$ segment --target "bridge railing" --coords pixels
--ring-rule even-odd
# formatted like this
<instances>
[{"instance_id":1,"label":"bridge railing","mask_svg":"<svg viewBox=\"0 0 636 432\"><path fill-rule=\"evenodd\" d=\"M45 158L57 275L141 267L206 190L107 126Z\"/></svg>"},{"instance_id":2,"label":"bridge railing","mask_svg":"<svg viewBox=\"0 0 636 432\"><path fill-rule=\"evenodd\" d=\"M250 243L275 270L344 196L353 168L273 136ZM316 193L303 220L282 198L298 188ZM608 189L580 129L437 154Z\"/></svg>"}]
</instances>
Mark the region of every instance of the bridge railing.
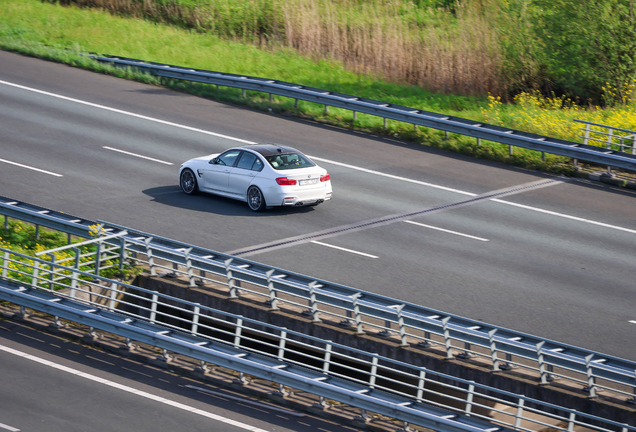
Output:
<instances>
[{"instance_id":1,"label":"bridge railing","mask_svg":"<svg viewBox=\"0 0 636 432\"><path fill-rule=\"evenodd\" d=\"M374 333L397 339L398 344L441 350L447 359L476 356L496 371L513 367L530 372L528 376L537 376L538 384L549 385L556 377L579 386L590 397L596 397L599 390L622 397L628 402L636 403L636 362L619 358L454 315L384 296L314 278L229 255L112 224L79 219L69 215L0 197L0 213L19 219L89 238L91 232L99 231L102 236L93 240L110 245L112 255L118 255L118 267L132 264L147 266L151 275L165 275L186 278L190 287L212 284L225 290L229 298L237 298L244 295L259 299L273 310L281 309L304 313L316 321L324 320L355 327L357 334ZM35 287L42 287L51 283L50 275L47 280L41 277ZM42 268L55 268L55 264L48 261Z\"/></svg>"},{"instance_id":2,"label":"bridge railing","mask_svg":"<svg viewBox=\"0 0 636 432\"><path fill-rule=\"evenodd\" d=\"M320 396L321 403L326 407L330 399L392 418L441 431L501 431L512 430L533 431L550 427L554 430L570 431L577 426L597 431L636 432L636 427L540 401L374 354L219 310L171 296L5 249L0 248L2 279L0 283L0 299L54 315L59 324L60 317L163 349L166 356L171 352L185 355L239 372L239 379L248 385L246 374L279 383L279 393L286 394L286 386ZM71 273L71 278L51 282L50 274ZM30 275L29 285L19 279ZM82 280L75 286L67 280Z\"/></svg>"}]
</instances>

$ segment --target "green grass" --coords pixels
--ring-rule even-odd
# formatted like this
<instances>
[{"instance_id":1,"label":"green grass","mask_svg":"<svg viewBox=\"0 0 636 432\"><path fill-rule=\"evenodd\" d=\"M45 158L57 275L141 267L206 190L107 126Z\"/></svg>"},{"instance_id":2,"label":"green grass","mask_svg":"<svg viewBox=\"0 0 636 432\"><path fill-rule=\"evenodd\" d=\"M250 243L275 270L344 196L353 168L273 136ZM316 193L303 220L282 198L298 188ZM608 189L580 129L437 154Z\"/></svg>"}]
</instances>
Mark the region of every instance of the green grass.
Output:
<instances>
[{"instance_id":1,"label":"green grass","mask_svg":"<svg viewBox=\"0 0 636 432\"><path fill-rule=\"evenodd\" d=\"M223 40L216 36L136 19L116 17L102 11L62 6L33 0L0 1L0 48L70 64L75 66L167 87L222 101L242 104L259 109L288 114L341 126L350 127L391 136L474 156L554 173L572 173L572 168L567 159L549 155L544 162L537 152L517 148L511 157L508 153L508 146L483 141L479 148L474 139L458 135L445 140L443 132L422 128L415 131L412 125L389 121L385 130L382 118L360 114L354 125L352 111L331 108L326 116L323 106L301 101L296 109L293 100L276 96L272 104L267 93L247 92L248 98L244 101L239 90L174 80L162 79L128 71L117 70L97 63L79 54L86 52L102 53L218 71L271 78L445 114L483 121L485 111L489 111L489 100L485 98L432 94L418 87L407 85L389 84L369 75L351 73L336 61L316 61L303 57L288 49L270 49L265 51L251 45ZM504 110L515 109L507 106Z\"/></svg>"}]
</instances>

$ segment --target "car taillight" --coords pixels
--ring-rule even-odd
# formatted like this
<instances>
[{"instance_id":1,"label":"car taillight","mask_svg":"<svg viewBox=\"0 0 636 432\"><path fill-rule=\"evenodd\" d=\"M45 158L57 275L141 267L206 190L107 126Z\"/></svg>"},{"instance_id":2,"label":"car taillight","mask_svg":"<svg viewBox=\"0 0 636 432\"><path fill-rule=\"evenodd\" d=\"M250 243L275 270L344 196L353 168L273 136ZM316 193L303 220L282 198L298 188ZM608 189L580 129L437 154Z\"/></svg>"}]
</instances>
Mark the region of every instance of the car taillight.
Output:
<instances>
[{"instance_id":1,"label":"car taillight","mask_svg":"<svg viewBox=\"0 0 636 432\"><path fill-rule=\"evenodd\" d=\"M327 173L319 178L321 182L330 181L330 177L329 173Z\"/></svg>"},{"instance_id":2,"label":"car taillight","mask_svg":"<svg viewBox=\"0 0 636 432\"><path fill-rule=\"evenodd\" d=\"M282 178L276 178L276 182L280 185L296 185L297 183L297 181L293 179L291 179L284 177L280 177Z\"/></svg>"}]
</instances>

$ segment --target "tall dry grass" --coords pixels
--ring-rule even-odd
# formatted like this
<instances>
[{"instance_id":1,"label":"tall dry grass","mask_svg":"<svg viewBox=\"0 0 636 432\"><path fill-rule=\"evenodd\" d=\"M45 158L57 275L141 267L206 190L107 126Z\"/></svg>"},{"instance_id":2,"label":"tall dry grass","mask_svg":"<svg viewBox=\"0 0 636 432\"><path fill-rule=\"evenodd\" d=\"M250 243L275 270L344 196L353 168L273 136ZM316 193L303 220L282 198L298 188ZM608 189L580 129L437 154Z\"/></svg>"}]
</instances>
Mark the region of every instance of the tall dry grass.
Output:
<instances>
[{"instance_id":1,"label":"tall dry grass","mask_svg":"<svg viewBox=\"0 0 636 432\"><path fill-rule=\"evenodd\" d=\"M60 0L62 4L102 8L113 12L202 30L271 48L283 45L311 58L337 60L355 72L370 74L391 82L411 84L422 87L432 92L462 95L505 95L507 83L503 71L503 56L494 24L498 8L498 0L475 0L458 3L454 14L446 10L417 6L407 0L369 0L362 2L353 0L180 0Z\"/></svg>"}]
</instances>

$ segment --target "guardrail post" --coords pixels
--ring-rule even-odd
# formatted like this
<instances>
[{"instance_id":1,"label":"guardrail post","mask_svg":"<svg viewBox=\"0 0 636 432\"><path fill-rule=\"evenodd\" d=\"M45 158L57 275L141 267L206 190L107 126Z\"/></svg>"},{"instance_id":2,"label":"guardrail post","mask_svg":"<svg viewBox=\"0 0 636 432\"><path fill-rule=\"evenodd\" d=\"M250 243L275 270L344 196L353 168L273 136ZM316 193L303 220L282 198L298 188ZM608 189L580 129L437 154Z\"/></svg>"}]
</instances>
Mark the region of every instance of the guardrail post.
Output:
<instances>
[{"instance_id":1,"label":"guardrail post","mask_svg":"<svg viewBox=\"0 0 636 432\"><path fill-rule=\"evenodd\" d=\"M5 215L4 218L4 229L7 230L9 229L9 225L8 221L9 219L7 215Z\"/></svg>"},{"instance_id":2,"label":"guardrail post","mask_svg":"<svg viewBox=\"0 0 636 432\"><path fill-rule=\"evenodd\" d=\"M498 355L496 346L496 342L494 337L497 331L497 329L493 329L488 332L490 345L492 364L493 362L493 372L497 372L500 371L499 364Z\"/></svg>"},{"instance_id":3,"label":"guardrail post","mask_svg":"<svg viewBox=\"0 0 636 432\"><path fill-rule=\"evenodd\" d=\"M47 254L49 257L50 262L49 267L49 290L54 291L55 273L55 266L54 268L55 262L55 258L56 260L55 254Z\"/></svg>"},{"instance_id":4,"label":"guardrail post","mask_svg":"<svg viewBox=\"0 0 636 432\"><path fill-rule=\"evenodd\" d=\"M277 294L274 288L274 284L272 276L275 271L276 270L272 269L268 271L267 270L266 274L268 286L269 300L270 306L270 310L279 310L277 303L278 303Z\"/></svg>"},{"instance_id":5,"label":"guardrail post","mask_svg":"<svg viewBox=\"0 0 636 432\"><path fill-rule=\"evenodd\" d=\"M405 304L403 304L397 307L396 309L398 317L398 324L400 333L401 341L401 345L399 346L405 347L409 346L408 345L406 334L406 327L404 323L404 319L402 315L402 311L405 306Z\"/></svg>"},{"instance_id":6,"label":"guardrail post","mask_svg":"<svg viewBox=\"0 0 636 432\"><path fill-rule=\"evenodd\" d=\"M575 423L576 413L577 412L573 411L570 414L568 424L568 429L567 427L568 432L574 432Z\"/></svg>"},{"instance_id":7,"label":"guardrail post","mask_svg":"<svg viewBox=\"0 0 636 432\"><path fill-rule=\"evenodd\" d=\"M312 317L312 322L316 323L321 321L320 316L319 318L320 313L317 306L315 290L315 286L317 283L317 281L313 281L309 283L310 301L310 305Z\"/></svg>"},{"instance_id":8,"label":"guardrail post","mask_svg":"<svg viewBox=\"0 0 636 432\"><path fill-rule=\"evenodd\" d=\"M150 276L157 276L156 269L155 271L154 259L151 247L150 246L151 241L152 243L153 237L149 237L144 240L146 247L146 253L150 270Z\"/></svg>"},{"instance_id":9,"label":"guardrail post","mask_svg":"<svg viewBox=\"0 0 636 432\"><path fill-rule=\"evenodd\" d=\"M419 403L423 401L423 397L426 379L426 370L422 369L420 369L416 399Z\"/></svg>"},{"instance_id":10,"label":"guardrail post","mask_svg":"<svg viewBox=\"0 0 636 432\"><path fill-rule=\"evenodd\" d=\"M384 129L387 129L387 118L383 118L384 122L383 123Z\"/></svg>"},{"instance_id":11,"label":"guardrail post","mask_svg":"<svg viewBox=\"0 0 636 432\"><path fill-rule=\"evenodd\" d=\"M515 424L514 428L515 430L519 430L523 416L524 406L525 400L521 397L519 397L519 399L516 413L515 418Z\"/></svg>"},{"instance_id":12,"label":"guardrail post","mask_svg":"<svg viewBox=\"0 0 636 432\"><path fill-rule=\"evenodd\" d=\"M592 364L591 360L594 356L594 354L591 354L585 357L586 367L587 371L588 385L586 389L589 393L588 398L594 398L597 396L596 393L595 379L592 368Z\"/></svg>"},{"instance_id":13,"label":"guardrail post","mask_svg":"<svg viewBox=\"0 0 636 432\"><path fill-rule=\"evenodd\" d=\"M100 276L101 258L101 248L102 242L100 241L96 244L95 265L95 276Z\"/></svg>"},{"instance_id":14,"label":"guardrail post","mask_svg":"<svg viewBox=\"0 0 636 432\"><path fill-rule=\"evenodd\" d=\"M40 236L39 235L39 224L35 224L35 239L38 240L39 240Z\"/></svg>"},{"instance_id":15,"label":"guardrail post","mask_svg":"<svg viewBox=\"0 0 636 432\"><path fill-rule=\"evenodd\" d=\"M32 288L37 288L38 286L39 272L39 261L34 261L33 268L33 270L31 280L31 284Z\"/></svg>"},{"instance_id":16,"label":"guardrail post","mask_svg":"<svg viewBox=\"0 0 636 432\"><path fill-rule=\"evenodd\" d=\"M235 348L239 348L241 343L241 339L242 327L243 319L241 318L237 318L235 333L234 342L234 346Z\"/></svg>"},{"instance_id":17,"label":"guardrail post","mask_svg":"<svg viewBox=\"0 0 636 432\"><path fill-rule=\"evenodd\" d=\"M284 326L281 330L279 341L278 353L277 357L280 362L281 360L281 362L285 360L285 348L286 342L287 330Z\"/></svg>"},{"instance_id":18,"label":"guardrail post","mask_svg":"<svg viewBox=\"0 0 636 432\"><path fill-rule=\"evenodd\" d=\"M477 139L477 146L480 147L481 145L481 138L477 138L476 141Z\"/></svg>"},{"instance_id":19,"label":"guardrail post","mask_svg":"<svg viewBox=\"0 0 636 432\"><path fill-rule=\"evenodd\" d=\"M369 386L372 390L375 386L377 376L378 362L378 355L377 353L373 353L372 364L370 374L370 376Z\"/></svg>"},{"instance_id":20,"label":"guardrail post","mask_svg":"<svg viewBox=\"0 0 636 432\"><path fill-rule=\"evenodd\" d=\"M513 146L511 145L509 145L509 155L512 156L513 154Z\"/></svg>"},{"instance_id":21,"label":"guardrail post","mask_svg":"<svg viewBox=\"0 0 636 432\"><path fill-rule=\"evenodd\" d=\"M4 279L8 278L7 277L9 265L9 252L7 251L5 251L3 255L2 277Z\"/></svg>"},{"instance_id":22,"label":"guardrail post","mask_svg":"<svg viewBox=\"0 0 636 432\"><path fill-rule=\"evenodd\" d=\"M536 344L538 357L539 369L541 382L539 384L544 385L550 384L550 381L554 380L553 376L548 372L552 372L552 365L546 365L544 359L544 355L542 349L546 341L542 341Z\"/></svg>"},{"instance_id":23,"label":"guardrail post","mask_svg":"<svg viewBox=\"0 0 636 432\"><path fill-rule=\"evenodd\" d=\"M474 385L472 381L471 384L469 384L466 403L465 414L468 416L472 415L471 414L473 401L474 393Z\"/></svg>"},{"instance_id":24,"label":"guardrail post","mask_svg":"<svg viewBox=\"0 0 636 432\"><path fill-rule=\"evenodd\" d=\"M325 348L325 352L323 362L323 371L322 369L323 374L328 375L329 375L330 363L331 359L332 347L331 340L328 340Z\"/></svg>"},{"instance_id":25,"label":"guardrail post","mask_svg":"<svg viewBox=\"0 0 636 432\"><path fill-rule=\"evenodd\" d=\"M229 290L229 298L231 299L235 299L239 298L238 291L235 286L235 281L233 277L230 265L234 258L230 258L223 263L225 263L227 282Z\"/></svg>"},{"instance_id":26,"label":"guardrail post","mask_svg":"<svg viewBox=\"0 0 636 432\"><path fill-rule=\"evenodd\" d=\"M452 353L452 348L450 336L450 331L448 327L448 321L449 321L451 317L447 317L443 319L442 320L443 328L445 345L446 349L446 359L453 359L454 357Z\"/></svg>"},{"instance_id":27,"label":"guardrail post","mask_svg":"<svg viewBox=\"0 0 636 432\"><path fill-rule=\"evenodd\" d=\"M365 334L362 324L360 312L358 302L358 298L362 296L360 292L356 293L352 296L352 300L355 318L356 324L356 334L360 335Z\"/></svg>"},{"instance_id":28,"label":"guardrail post","mask_svg":"<svg viewBox=\"0 0 636 432\"><path fill-rule=\"evenodd\" d=\"M354 122L357 121L357 111L353 111L353 120Z\"/></svg>"},{"instance_id":29,"label":"guardrail post","mask_svg":"<svg viewBox=\"0 0 636 432\"><path fill-rule=\"evenodd\" d=\"M328 107L329 109L328 105L325 105L324 112L325 115L328 115Z\"/></svg>"},{"instance_id":30,"label":"guardrail post","mask_svg":"<svg viewBox=\"0 0 636 432\"><path fill-rule=\"evenodd\" d=\"M196 334L197 334L198 326L199 321L200 307L199 303L196 303L193 310L193 315L192 322L191 333Z\"/></svg>"},{"instance_id":31,"label":"guardrail post","mask_svg":"<svg viewBox=\"0 0 636 432\"><path fill-rule=\"evenodd\" d=\"M70 295L73 299L75 297L78 281L78 276L76 271L73 271L71 277L71 284ZM71 248L74 250L75 254L75 270L79 271L80 262L81 256L81 252L79 248Z\"/></svg>"},{"instance_id":32,"label":"guardrail post","mask_svg":"<svg viewBox=\"0 0 636 432\"><path fill-rule=\"evenodd\" d=\"M152 297L150 320L151 323L155 323L157 311L158 296L159 295L155 292Z\"/></svg>"},{"instance_id":33,"label":"guardrail post","mask_svg":"<svg viewBox=\"0 0 636 432\"><path fill-rule=\"evenodd\" d=\"M120 242L120 250L119 267L120 273L123 273L124 267L125 262L127 258L126 245L126 241L125 237L121 237Z\"/></svg>"},{"instance_id":34,"label":"guardrail post","mask_svg":"<svg viewBox=\"0 0 636 432\"><path fill-rule=\"evenodd\" d=\"M186 262L186 266L189 280L189 286L191 287L195 287L196 285L194 278L192 263L190 256L190 252L191 252L193 248L191 247L184 251L184 257Z\"/></svg>"},{"instance_id":35,"label":"guardrail post","mask_svg":"<svg viewBox=\"0 0 636 432\"><path fill-rule=\"evenodd\" d=\"M242 89L242 98L245 99L246 99L246 89Z\"/></svg>"},{"instance_id":36,"label":"guardrail post","mask_svg":"<svg viewBox=\"0 0 636 432\"><path fill-rule=\"evenodd\" d=\"M109 310L114 311L118 292L118 284L114 281L111 285L110 290Z\"/></svg>"}]
</instances>

